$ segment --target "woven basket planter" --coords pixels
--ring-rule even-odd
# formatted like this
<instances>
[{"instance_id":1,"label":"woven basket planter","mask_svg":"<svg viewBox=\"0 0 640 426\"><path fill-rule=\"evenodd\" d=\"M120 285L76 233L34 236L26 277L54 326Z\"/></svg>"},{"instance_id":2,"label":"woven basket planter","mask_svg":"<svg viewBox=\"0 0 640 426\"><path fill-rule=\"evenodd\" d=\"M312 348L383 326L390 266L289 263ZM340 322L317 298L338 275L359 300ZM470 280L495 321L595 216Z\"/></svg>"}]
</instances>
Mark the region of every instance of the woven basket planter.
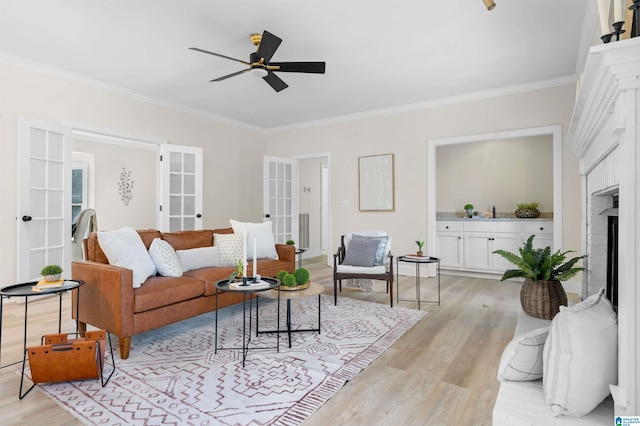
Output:
<instances>
[{"instance_id":1,"label":"woven basket planter","mask_svg":"<svg viewBox=\"0 0 640 426\"><path fill-rule=\"evenodd\" d=\"M520 296L521 304L524 311L529 315L540 319L551 320L559 312L560 306L567 306L567 297L560 281L534 281L528 278L526 278L522 286Z\"/></svg>"}]
</instances>

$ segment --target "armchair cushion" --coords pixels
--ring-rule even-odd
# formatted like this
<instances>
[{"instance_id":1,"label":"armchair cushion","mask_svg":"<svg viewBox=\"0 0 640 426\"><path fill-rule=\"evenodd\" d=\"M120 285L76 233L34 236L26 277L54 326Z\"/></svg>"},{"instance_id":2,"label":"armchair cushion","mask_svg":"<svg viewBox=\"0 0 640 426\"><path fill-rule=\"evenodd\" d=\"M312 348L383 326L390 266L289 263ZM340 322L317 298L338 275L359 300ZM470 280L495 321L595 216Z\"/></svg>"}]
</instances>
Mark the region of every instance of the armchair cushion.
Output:
<instances>
[{"instance_id":1,"label":"armchair cushion","mask_svg":"<svg viewBox=\"0 0 640 426\"><path fill-rule=\"evenodd\" d=\"M336 272L340 273L361 274L368 274L377 275L386 273L386 267L383 265L369 267L355 266L341 264L337 265Z\"/></svg>"},{"instance_id":2,"label":"armchair cushion","mask_svg":"<svg viewBox=\"0 0 640 426\"><path fill-rule=\"evenodd\" d=\"M374 265L378 266L384 264L386 249L389 239L387 235L381 236L369 236L354 234L353 236L353 240L360 239L370 240L374 240L378 242L377 250L375 256Z\"/></svg>"},{"instance_id":3,"label":"armchair cushion","mask_svg":"<svg viewBox=\"0 0 640 426\"><path fill-rule=\"evenodd\" d=\"M376 255L380 243L380 239L353 239L347 248L345 258L342 264L346 265L364 267L372 267L375 265Z\"/></svg>"}]
</instances>

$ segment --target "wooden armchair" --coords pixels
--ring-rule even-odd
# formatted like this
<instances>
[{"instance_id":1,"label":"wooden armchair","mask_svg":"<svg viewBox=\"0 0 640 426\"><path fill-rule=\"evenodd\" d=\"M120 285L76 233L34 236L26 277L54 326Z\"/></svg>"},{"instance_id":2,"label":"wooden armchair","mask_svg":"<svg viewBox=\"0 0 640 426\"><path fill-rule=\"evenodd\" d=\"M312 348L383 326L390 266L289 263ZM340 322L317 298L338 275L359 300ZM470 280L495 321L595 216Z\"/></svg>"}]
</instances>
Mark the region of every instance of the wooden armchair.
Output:
<instances>
[{"instance_id":1,"label":"wooden armchair","mask_svg":"<svg viewBox=\"0 0 640 426\"><path fill-rule=\"evenodd\" d=\"M365 279L386 281L387 285L386 290L389 295L390 305L393 308L393 283L394 279L393 266L393 256L389 250L390 244L390 238L384 233L380 231L368 231L361 234L355 233L341 236L341 243L337 251L334 255L334 271L333 275L334 283L334 304L337 305L337 292L342 290L342 279ZM372 241L377 239L379 244L375 251L375 263L369 266L368 262L372 243L362 243L352 244L355 240L366 241ZM366 246L362 251L367 253L363 257L367 258L362 262L353 262L353 256L348 256L348 250L350 245L354 251L362 248Z\"/></svg>"}]
</instances>

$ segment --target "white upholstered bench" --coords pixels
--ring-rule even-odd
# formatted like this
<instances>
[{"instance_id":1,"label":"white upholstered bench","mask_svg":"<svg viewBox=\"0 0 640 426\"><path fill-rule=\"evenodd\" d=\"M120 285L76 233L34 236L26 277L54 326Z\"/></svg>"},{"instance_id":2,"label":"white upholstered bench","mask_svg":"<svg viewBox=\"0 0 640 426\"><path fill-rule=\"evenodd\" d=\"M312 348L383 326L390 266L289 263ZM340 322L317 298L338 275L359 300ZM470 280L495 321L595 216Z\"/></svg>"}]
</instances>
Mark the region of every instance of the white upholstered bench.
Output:
<instances>
[{"instance_id":1,"label":"white upholstered bench","mask_svg":"<svg viewBox=\"0 0 640 426\"><path fill-rule=\"evenodd\" d=\"M543 391L542 380L535 381L515 382L502 382L499 391L493 412L493 426L531 426L535 425L548 426L581 425L587 426L596 425L612 425L614 420L614 406L612 398L608 397L595 409L589 414L579 418L565 415L554 417L545 403L545 399ZM550 325L551 321L536 319L521 311L514 336L517 336L532 330Z\"/></svg>"}]
</instances>

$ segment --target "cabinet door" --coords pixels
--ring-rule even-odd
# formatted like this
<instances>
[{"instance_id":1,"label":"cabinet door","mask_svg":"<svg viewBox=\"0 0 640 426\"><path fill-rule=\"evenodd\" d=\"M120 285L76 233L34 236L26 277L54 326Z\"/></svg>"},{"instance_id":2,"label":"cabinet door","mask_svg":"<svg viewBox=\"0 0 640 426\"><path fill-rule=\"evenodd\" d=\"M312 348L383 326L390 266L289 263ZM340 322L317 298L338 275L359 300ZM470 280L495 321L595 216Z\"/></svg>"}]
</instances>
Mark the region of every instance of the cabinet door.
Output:
<instances>
[{"instance_id":1,"label":"cabinet door","mask_svg":"<svg viewBox=\"0 0 640 426\"><path fill-rule=\"evenodd\" d=\"M491 235L482 233L466 233L464 236L464 267L472 269L484 269L482 270L490 269L490 241Z\"/></svg>"},{"instance_id":2,"label":"cabinet door","mask_svg":"<svg viewBox=\"0 0 640 426\"><path fill-rule=\"evenodd\" d=\"M499 249L508 251L517 254L521 244L521 238L520 234L497 234L492 237L491 244L491 252L490 256L491 260L491 268L503 273L506 269L514 269L516 267L501 256L492 252Z\"/></svg>"},{"instance_id":3,"label":"cabinet door","mask_svg":"<svg viewBox=\"0 0 640 426\"><path fill-rule=\"evenodd\" d=\"M436 249L437 255L441 260L441 267L463 267L462 256L462 238L460 234L437 233L436 240Z\"/></svg>"}]
</instances>

